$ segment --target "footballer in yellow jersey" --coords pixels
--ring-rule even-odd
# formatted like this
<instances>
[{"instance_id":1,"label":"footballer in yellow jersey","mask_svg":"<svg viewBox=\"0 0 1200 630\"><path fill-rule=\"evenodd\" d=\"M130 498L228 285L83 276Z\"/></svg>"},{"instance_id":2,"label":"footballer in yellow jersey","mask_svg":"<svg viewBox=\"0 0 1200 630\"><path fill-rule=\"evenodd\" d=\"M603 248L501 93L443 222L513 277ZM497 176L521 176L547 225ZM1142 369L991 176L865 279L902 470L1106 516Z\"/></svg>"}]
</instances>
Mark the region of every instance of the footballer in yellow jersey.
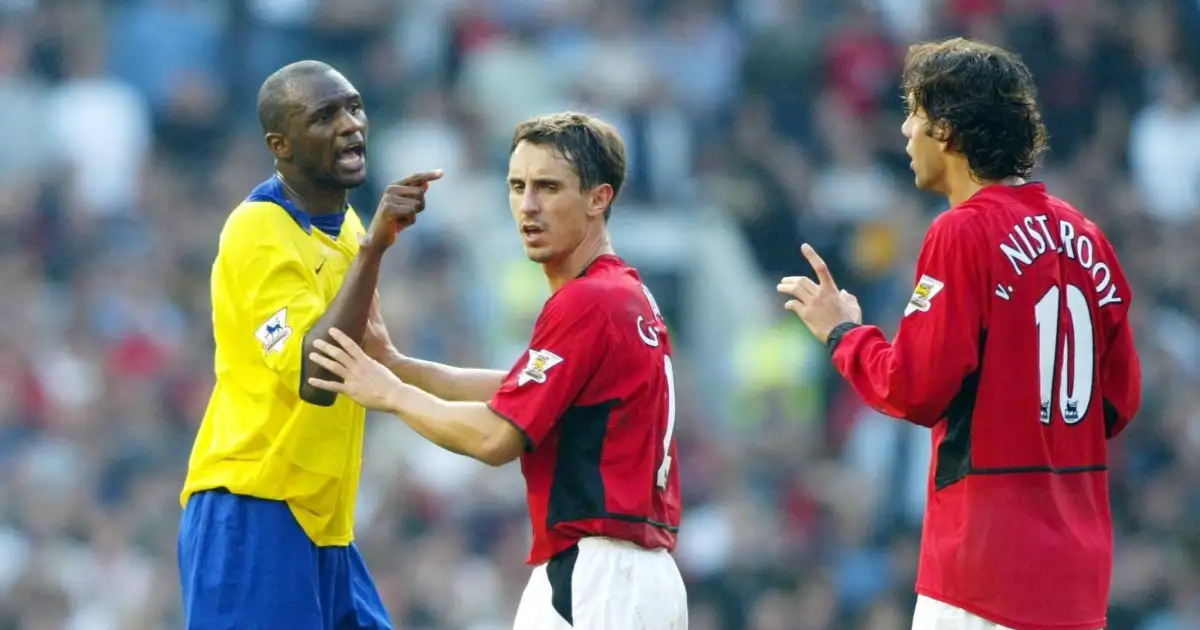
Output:
<instances>
[{"instance_id":1,"label":"footballer in yellow jersey","mask_svg":"<svg viewBox=\"0 0 1200 630\"><path fill-rule=\"evenodd\" d=\"M278 171L232 212L222 231L212 276L216 384L194 445L181 498L184 509L178 538L178 557L187 628L322 630L393 627L368 571L353 542L354 503L359 480L365 411L356 401L308 386L307 377L329 374L310 360L312 343L336 327L361 341L369 324L374 332L367 349L380 357L394 352L377 310L376 290L381 256L423 208L427 183L440 177L441 171L415 174L388 187L367 230L347 202L348 191L365 183L367 122L360 95L342 75L324 63L304 60L284 67L267 79L258 93L258 113Z\"/></svg>"}]
</instances>

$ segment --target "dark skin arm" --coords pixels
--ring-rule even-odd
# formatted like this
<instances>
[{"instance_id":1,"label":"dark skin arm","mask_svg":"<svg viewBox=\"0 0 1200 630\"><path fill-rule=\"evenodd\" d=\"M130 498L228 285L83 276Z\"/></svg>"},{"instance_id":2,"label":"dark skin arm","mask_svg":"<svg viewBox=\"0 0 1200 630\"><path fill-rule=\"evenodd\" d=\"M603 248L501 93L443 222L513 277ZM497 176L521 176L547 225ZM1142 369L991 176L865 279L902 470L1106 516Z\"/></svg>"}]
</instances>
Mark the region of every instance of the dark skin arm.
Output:
<instances>
[{"instance_id":1,"label":"dark skin arm","mask_svg":"<svg viewBox=\"0 0 1200 630\"><path fill-rule=\"evenodd\" d=\"M441 178L442 172L438 170L411 175L390 185L386 189L357 255L349 268L338 293L324 314L305 336L299 390L300 399L317 406L330 406L336 401L336 393L316 388L309 383L310 378L337 380L336 376L311 359L317 339L331 341L330 329L339 329L361 344L376 291L383 254L395 241L397 234L414 223L417 213L424 209L424 195L429 182Z\"/></svg>"}]
</instances>

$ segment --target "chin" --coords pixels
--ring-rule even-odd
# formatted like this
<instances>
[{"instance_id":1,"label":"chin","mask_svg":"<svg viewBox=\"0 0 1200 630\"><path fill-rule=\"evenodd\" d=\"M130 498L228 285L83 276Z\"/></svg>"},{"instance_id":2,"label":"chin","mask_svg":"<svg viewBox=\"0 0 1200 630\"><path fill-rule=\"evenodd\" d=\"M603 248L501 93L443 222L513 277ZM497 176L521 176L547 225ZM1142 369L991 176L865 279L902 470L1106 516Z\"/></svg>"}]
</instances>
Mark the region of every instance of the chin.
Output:
<instances>
[{"instance_id":1,"label":"chin","mask_svg":"<svg viewBox=\"0 0 1200 630\"><path fill-rule=\"evenodd\" d=\"M541 264L544 264L554 259L554 252L548 248L533 248L527 247L526 252L528 259L533 262Z\"/></svg>"},{"instance_id":2,"label":"chin","mask_svg":"<svg viewBox=\"0 0 1200 630\"><path fill-rule=\"evenodd\" d=\"M347 189L355 189L360 187L366 183L367 179L367 171L365 168L360 171L350 174L338 175L334 178L340 187Z\"/></svg>"}]
</instances>

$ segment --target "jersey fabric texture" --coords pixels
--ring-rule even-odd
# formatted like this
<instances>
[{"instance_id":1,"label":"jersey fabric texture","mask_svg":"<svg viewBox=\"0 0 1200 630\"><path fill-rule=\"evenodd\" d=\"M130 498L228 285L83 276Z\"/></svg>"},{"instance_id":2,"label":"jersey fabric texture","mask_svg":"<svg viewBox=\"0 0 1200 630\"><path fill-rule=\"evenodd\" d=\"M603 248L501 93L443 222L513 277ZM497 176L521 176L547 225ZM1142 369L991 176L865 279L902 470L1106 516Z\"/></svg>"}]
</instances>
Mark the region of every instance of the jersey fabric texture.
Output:
<instances>
[{"instance_id":1,"label":"jersey fabric texture","mask_svg":"<svg viewBox=\"0 0 1200 630\"><path fill-rule=\"evenodd\" d=\"M597 536L629 541L647 549L673 549L682 511L674 444L674 385L667 326L635 270L614 255L597 257L579 277L566 283L548 299L536 322L527 355L517 360L488 406L510 422L526 437L527 449L521 459L534 538L528 562L541 565L585 537Z\"/></svg>"},{"instance_id":2,"label":"jersey fabric texture","mask_svg":"<svg viewBox=\"0 0 1200 630\"><path fill-rule=\"evenodd\" d=\"M672 556L665 549L647 550L628 542L598 537L584 538L569 551L558 555L548 563L535 567L520 602L512 630L686 630L688 621L687 593L682 577Z\"/></svg>"},{"instance_id":3,"label":"jersey fabric texture","mask_svg":"<svg viewBox=\"0 0 1200 630\"><path fill-rule=\"evenodd\" d=\"M833 363L865 401L877 411L932 428L933 450L916 591L1005 627L1021 630L1093 630L1104 626L1113 560L1113 537L1107 479L1107 442L1128 424L1140 405L1141 371L1129 323L1130 288L1110 243L1093 222L1034 182L1019 186L990 186L938 217L929 230L918 261L916 286L891 344L875 326L856 326L834 341Z\"/></svg>"},{"instance_id":4,"label":"jersey fabric texture","mask_svg":"<svg viewBox=\"0 0 1200 630\"><path fill-rule=\"evenodd\" d=\"M263 184L227 218L212 271L212 294L216 384L196 438L181 499L183 506L194 492L223 487L236 494L286 502L305 531L316 545L346 545L353 539L353 517L361 460L365 409L347 397L339 396L331 407L314 406L299 399L304 336L330 305L356 252L363 227L353 210L347 210L338 239L314 228L311 219L287 200L277 178Z\"/></svg>"}]
</instances>

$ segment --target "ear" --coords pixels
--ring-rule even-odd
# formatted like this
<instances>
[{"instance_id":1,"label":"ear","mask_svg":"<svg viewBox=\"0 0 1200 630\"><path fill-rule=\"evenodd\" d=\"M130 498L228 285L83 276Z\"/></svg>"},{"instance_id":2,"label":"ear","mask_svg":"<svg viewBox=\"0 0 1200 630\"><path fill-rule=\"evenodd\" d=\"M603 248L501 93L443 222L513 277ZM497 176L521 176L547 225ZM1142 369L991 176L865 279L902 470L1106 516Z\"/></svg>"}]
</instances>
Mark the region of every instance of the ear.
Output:
<instances>
[{"instance_id":1,"label":"ear","mask_svg":"<svg viewBox=\"0 0 1200 630\"><path fill-rule=\"evenodd\" d=\"M939 120L930 123L931 127L930 132L930 136L941 145L941 150L944 152L951 150L951 143L952 131L948 124L943 120Z\"/></svg>"},{"instance_id":2,"label":"ear","mask_svg":"<svg viewBox=\"0 0 1200 630\"><path fill-rule=\"evenodd\" d=\"M290 144L285 135L275 132L265 134L264 139L273 156L277 159L286 161L290 160L292 152Z\"/></svg>"},{"instance_id":3,"label":"ear","mask_svg":"<svg viewBox=\"0 0 1200 630\"><path fill-rule=\"evenodd\" d=\"M589 216L602 216L610 207L614 197L614 192L613 188L610 184L604 183L593 188L589 196L589 205L588 212Z\"/></svg>"}]
</instances>

